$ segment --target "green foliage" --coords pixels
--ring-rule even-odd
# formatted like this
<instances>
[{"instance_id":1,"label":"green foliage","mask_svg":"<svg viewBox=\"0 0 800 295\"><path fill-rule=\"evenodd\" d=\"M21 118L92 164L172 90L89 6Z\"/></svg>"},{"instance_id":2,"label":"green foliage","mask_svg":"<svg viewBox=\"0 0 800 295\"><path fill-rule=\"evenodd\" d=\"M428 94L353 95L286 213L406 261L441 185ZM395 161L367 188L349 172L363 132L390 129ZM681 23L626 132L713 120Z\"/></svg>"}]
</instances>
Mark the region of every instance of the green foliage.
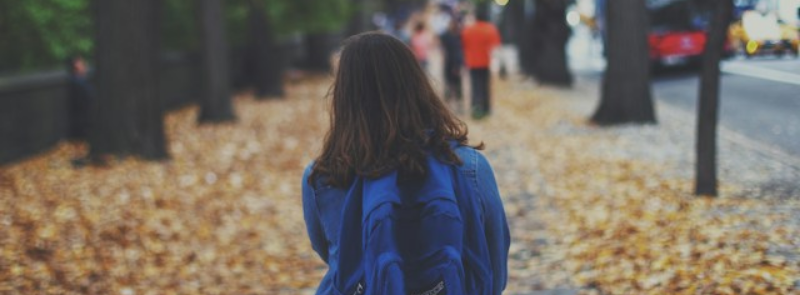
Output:
<instances>
[{"instance_id":1,"label":"green foliage","mask_svg":"<svg viewBox=\"0 0 800 295\"><path fill-rule=\"evenodd\" d=\"M63 66L62 61L72 54L91 58L94 41L91 2L104 0L0 0L0 73L15 73L48 68L59 68ZM290 36L297 33L333 32L342 28L357 8L353 0L222 0L225 8L226 23L229 39L235 44L240 44L245 40L247 19L250 9L263 9L270 21L275 33L280 37ZM193 0L163 0L162 37L164 49L178 51L194 51L199 45L199 31L197 27L197 2Z\"/></svg>"},{"instance_id":2,"label":"green foliage","mask_svg":"<svg viewBox=\"0 0 800 295\"><path fill-rule=\"evenodd\" d=\"M273 28L279 36L287 36L297 33L309 33L334 32L344 27L349 19L358 7L354 5L352 0L230 0L225 2L230 35L233 40L241 40L247 20L249 9L263 9Z\"/></svg>"},{"instance_id":3,"label":"green foliage","mask_svg":"<svg viewBox=\"0 0 800 295\"><path fill-rule=\"evenodd\" d=\"M330 32L338 30L345 26L350 17L357 8L353 4L351 0L283 0L288 3L288 13L282 16L274 14L271 16L275 19L285 18L287 24L294 27L286 28L290 31L294 30L303 32L314 33Z\"/></svg>"},{"instance_id":4,"label":"green foliage","mask_svg":"<svg viewBox=\"0 0 800 295\"><path fill-rule=\"evenodd\" d=\"M0 72L13 73L26 72L32 70L63 67L62 61L72 55L79 55L91 58L94 40L92 15L90 4L91 0L0 0L0 61ZM162 38L164 50L189 51L197 49L199 38L196 23L196 7L194 0L165 0L162 12Z\"/></svg>"},{"instance_id":5,"label":"green foliage","mask_svg":"<svg viewBox=\"0 0 800 295\"><path fill-rule=\"evenodd\" d=\"M223 5L224 5L226 24L227 36L231 44L235 47L241 46L246 42L247 34L247 27L248 7L243 0L237 0L233 1L225 1Z\"/></svg>"},{"instance_id":6,"label":"green foliage","mask_svg":"<svg viewBox=\"0 0 800 295\"><path fill-rule=\"evenodd\" d=\"M92 49L92 24L89 16L89 0L0 0L0 53L0 71L21 71L58 65L70 55L81 55L88 56Z\"/></svg>"}]
</instances>

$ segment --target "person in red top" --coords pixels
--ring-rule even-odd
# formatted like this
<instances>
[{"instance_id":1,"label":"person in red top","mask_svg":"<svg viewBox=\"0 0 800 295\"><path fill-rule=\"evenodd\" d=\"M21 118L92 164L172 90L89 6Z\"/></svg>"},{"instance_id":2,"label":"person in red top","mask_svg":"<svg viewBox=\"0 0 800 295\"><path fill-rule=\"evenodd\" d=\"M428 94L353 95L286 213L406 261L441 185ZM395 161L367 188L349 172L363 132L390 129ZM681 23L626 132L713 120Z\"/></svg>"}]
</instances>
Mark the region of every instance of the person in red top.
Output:
<instances>
[{"instance_id":1,"label":"person in red top","mask_svg":"<svg viewBox=\"0 0 800 295\"><path fill-rule=\"evenodd\" d=\"M470 73L472 101L472 114L474 118L478 119L490 114L490 74L489 70L492 50L500 44L501 40L498 30L493 24L488 21L488 11L479 8L476 12L476 23L465 28L462 32L462 43L465 60L466 65Z\"/></svg>"}]
</instances>

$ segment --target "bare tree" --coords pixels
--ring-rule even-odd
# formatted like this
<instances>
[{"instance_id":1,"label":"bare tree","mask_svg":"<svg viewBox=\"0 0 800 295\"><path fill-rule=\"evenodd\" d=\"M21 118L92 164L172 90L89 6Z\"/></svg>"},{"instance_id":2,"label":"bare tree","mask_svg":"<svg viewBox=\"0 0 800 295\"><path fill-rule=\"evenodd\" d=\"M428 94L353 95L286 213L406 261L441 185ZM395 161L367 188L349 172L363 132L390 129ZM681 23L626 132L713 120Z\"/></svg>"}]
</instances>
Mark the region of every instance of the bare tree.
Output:
<instances>
[{"instance_id":1,"label":"bare tree","mask_svg":"<svg viewBox=\"0 0 800 295\"><path fill-rule=\"evenodd\" d=\"M158 57L160 49L159 22L161 0L95 0L96 44L96 62L97 100L89 141L93 157L109 154L123 155L130 154L150 159L162 159L168 157L163 122L163 103L158 94Z\"/></svg>"},{"instance_id":2,"label":"bare tree","mask_svg":"<svg viewBox=\"0 0 800 295\"><path fill-rule=\"evenodd\" d=\"M284 95L283 74L283 53L276 41L276 36L275 27L268 15L265 5L263 1L255 0L248 0L248 33L245 57L247 73L255 89L257 98L276 97L281 97Z\"/></svg>"},{"instance_id":3,"label":"bare tree","mask_svg":"<svg viewBox=\"0 0 800 295\"><path fill-rule=\"evenodd\" d=\"M717 195L716 149L718 114L719 110L720 69L719 64L724 51L727 29L731 21L733 10L733 2L729 0L714 0L714 11L707 37L707 41L705 45L700 82L698 106L696 153L696 171L695 194L713 196Z\"/></svg>"},{"instance_id":4,"label":"bare tree","mask_svg":"<svg viewBox=\"0 0 800 295\"><path fill-rule=\"evenodd\" d=\"M567 62L566 45L572 32L566 21L566 10L571 1L567 0L537 0L533 19L534 24L531 28L530 34L532 45L529 50L533 50L532 58L533 74L540 83L562 86L571 86L573 81L573 77L569 70Z\"/></svg>"},{"instance_id":5,"label":"bare tree","mask_svg":"<svg viewBox=\"0 0 800 295\"><path fill-rule=\"evenodd\" d=\"M224 20L222 12L222 5L220 0L198 0L199 14L198 21L201 34L202 50L202 81L199 86L203 88L200 99L201 110L199 118L199 122L216 122L233 121L235 117L232 106L228 56L228 44L225 34Z\"/></svg>"},{"instance_id":6,"label":"bare tree","mask_svg":"<svg viewBox=\"0 0 800 295\"><path fill-rule=\"evenodd\" d=\"M503 14L503 30L508 34L503 37L503 41L514 45L517 49L517 55L521 72L526 75L530 74L527 68L527 60L530 55L530 51L524 42L528 39L525 23L526 21L525 8L527 0L520 0L516 1L511 1L504 7Z\"/></svg>"},{"instance_id":7,"label":"bare tree","mask_svg":"<svg viewBox=\"0 0 800 295\"><path fill-rule=\"evenodd\" d=\"M655 123L656 121L650 85L649 62L649 49L647 41L647 36L649 25L647 8L643 0L608 0L606 6L606 16L607 46L606 50L608 66L604 74L600 104L591 119L595 124L606 125L629 123Z\"/></svg>"}]
</instances>

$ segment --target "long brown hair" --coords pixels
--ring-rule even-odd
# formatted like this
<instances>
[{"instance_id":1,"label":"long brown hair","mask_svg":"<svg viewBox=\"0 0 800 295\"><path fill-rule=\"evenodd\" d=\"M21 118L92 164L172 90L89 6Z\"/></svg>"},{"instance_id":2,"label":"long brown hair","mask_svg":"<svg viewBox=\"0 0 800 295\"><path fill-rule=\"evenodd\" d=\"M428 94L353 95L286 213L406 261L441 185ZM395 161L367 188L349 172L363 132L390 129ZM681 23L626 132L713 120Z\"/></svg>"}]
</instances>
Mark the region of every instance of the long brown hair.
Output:
<instances>
[{"instance_id":1,"label":"long brown hair","mask_svg":"<svg viewBox=\"0 0 800 295\"><path fill-rule=\"evenodd\" d=\"M444 105L431 86L427 76L408 47L400 40L382 33L369 32L353 36L345 40L332 90L332 109L330 115L330 128L325 138L323 150L315 162L309 180L313 184L316 179L324 176L327 184L342 188L347 187L356 176L375 178L397 169L401 178L415 178L427 175L426 156L429 152L444 162L458 165L462 163L451 146L451 140L460 145L467 145L467 126Z\"/></svg>"}]
</instances>

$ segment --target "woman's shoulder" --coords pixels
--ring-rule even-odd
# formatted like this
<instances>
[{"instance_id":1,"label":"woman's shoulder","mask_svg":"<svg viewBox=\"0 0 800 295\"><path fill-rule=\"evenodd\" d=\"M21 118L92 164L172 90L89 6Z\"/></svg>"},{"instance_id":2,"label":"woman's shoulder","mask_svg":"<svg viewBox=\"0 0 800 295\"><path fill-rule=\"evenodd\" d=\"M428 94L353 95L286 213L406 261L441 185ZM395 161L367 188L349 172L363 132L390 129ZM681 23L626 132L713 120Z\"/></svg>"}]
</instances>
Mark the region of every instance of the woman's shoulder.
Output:
<instances>
[{"instance_id":1,"label":"woman's shoulder","mask_svg":"<svg viewBox=\"0 0 800 295\"><path fill-rule=\"evenodd\" d=\"M459 145L454 150L456 154L461 159L463 163L460 168L463 170L472 171L473 173L478 170L489 167L488 161L482 152L470 146Z\"/></svg>"},{"instance_id":2,"label":"woman's shoulder","mask_svg":"<svg viewBox=\"0 0 800 295\"><path fill-rule=\"evenodd\" d=\"M303 176L302 178L303 182L307 182L308 178L309 178L314 166L314 162L313 160L305 167L304 171Z\"/></svg>"},{"instance_id":3,"label":"woman's shoulder","mask_svg":"<svg viewBox=\"0 0 800 295\"><path fill-rule=\"evenodd\" d=\"M318 179L312 183L309 181L311 175L313 171L315 162L313 161L312 161L305 167L304 172L302 178L302 182L304 186L307 186L315 190L319 188L322 181Z\"/></svg>"},{"instance_id":4,"label":"woman's shoulder","mask_svg":"<svg viewBox=\"0 0 800 295\"><path fill-rule=\"evenodd\" d=\"M337 190L331 185L326 183L326 179L324 176L320 177L316 177L313 181L314 182L310 181L310 177L313 171L315 162L311 161L306 167L303 174L302 181L302 185L307 189L314 192L316 196L328 194L330 190L331 191Z\"/></svg>"}]
</instances>

